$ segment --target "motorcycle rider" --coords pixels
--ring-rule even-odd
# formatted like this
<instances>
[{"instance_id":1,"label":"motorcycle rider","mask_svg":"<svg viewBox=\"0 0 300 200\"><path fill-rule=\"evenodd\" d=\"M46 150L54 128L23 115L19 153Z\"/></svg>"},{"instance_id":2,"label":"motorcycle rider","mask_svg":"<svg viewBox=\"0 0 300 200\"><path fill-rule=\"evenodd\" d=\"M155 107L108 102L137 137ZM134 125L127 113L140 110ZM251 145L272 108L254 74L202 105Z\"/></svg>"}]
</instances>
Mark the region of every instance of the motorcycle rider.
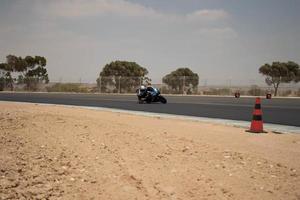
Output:
<instances>
[{"instance_id":1,"label":"motorcycle rider","mask_svg":"<svg viewBox=\"0 0 300 200\"><path fill-rule=\"evenodd\" d=\"M140 97L142 97L146 96L146 90L147 88L143 85L141 85L139 89L137 91Z\"/></svg>"},{"instance_id":2,"label":"motorcycle rider","mask_svg":"<svg viewBox=\"0 0 300 200\"><path fill-rule=\"evenodd\" d=\"M155 94L155 90L151 85L146 88L147 93L151 95L152 96L156 95Z\"/></svg>"},{"instance_id":3,"label":"motorcycle rider","mask_svg":"<svg viewBox=\"0 0 300 200\"><path fill-rule=\"evenodd\" d=\"M156 102L160 102L166 105L167 101L164 97L160 95L160 91L156 88L153 87L149 84L147 87L143 85L142 85L136 90L137 96L139 101L137 102L141 103L148 102L146 103Z\"/></svg>"},{"instance_id":4,"label":"motorcycle rider","mask_svg":"<svg viewBox=\"0 0 300 200\"><path fill-rule=\"evenodd\" d=\"M153 98L151 97L155 95L154 94L155 92L153 87L151 86L147 86L147 87L143 85L141 85L139 89L139 99L144 98Z\"/></svg>"}]
</instances>

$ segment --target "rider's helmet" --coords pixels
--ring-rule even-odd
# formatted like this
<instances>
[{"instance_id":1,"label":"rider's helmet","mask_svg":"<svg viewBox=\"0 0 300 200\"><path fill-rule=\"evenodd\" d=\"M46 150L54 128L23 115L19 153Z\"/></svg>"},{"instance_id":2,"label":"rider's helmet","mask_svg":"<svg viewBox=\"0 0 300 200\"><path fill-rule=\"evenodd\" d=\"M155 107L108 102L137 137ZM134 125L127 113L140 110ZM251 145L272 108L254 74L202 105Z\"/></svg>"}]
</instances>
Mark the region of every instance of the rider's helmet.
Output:
<instances>
[{"instance_id":1,"label":"rider's helmet","mask_svg":"<svg viewBox=\"0 0 300 200\"><path fill-rule=\"evenodd\" d=\"M145 90L147 88L143 85L141 85L140 88L140 90Z\"/></svg>"}]
</instances>

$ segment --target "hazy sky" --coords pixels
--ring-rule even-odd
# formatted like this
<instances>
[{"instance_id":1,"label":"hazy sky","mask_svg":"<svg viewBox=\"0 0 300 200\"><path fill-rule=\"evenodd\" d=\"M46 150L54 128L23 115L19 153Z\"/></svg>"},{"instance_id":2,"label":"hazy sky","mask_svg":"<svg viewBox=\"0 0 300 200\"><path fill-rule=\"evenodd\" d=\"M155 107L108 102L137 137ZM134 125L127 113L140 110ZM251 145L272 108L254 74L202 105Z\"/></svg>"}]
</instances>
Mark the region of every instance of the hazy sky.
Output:
<instances>
[{"instance_id":1,"label":"hazy sky","mask_svg":"<svg viewBox=\"0 0 300 200\"><path fill-rule=\"evenodd\" d=\"M199 74L201 80L207 79L211 81L216 80L241 79L252 80L259 77L258 67L267 62L291 60L300 63L300 0L129 0L0 0L0 61L4 62L6 54L14 54L19 56L34 55L45 56L49 62L47 66L51 80L78 81L94 81L105 64L115 60L122 60L135 61L149 70L149 75L156 83L164 75L179 67L189 67Z\"/></svg>"}]
</instances>

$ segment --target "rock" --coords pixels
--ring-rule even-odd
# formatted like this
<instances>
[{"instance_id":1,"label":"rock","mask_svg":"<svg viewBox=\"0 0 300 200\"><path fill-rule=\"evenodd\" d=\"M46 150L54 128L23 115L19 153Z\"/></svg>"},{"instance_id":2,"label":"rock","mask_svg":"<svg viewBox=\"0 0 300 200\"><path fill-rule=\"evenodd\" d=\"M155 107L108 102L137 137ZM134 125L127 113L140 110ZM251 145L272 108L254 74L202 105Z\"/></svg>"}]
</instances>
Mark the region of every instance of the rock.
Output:
<instances>
[{"instance_id":1,"label":"rock","mask_svg":"<svg viewBox=\"0 0 300 200\"><path fill-rule=\"evenodd\" d=\"M284 167L279 163L275 164L278 166L276 167Z\"/></svg>"},{"instance_id":2,"label":"rock","mask_svg":"<svg viewBox=\"0 0 300 200\"><path fill-rule=\"evenodd\" d=\"M264 187L262 186L261 185L260 190L264 190Z\"/></svg>"},{"instance_id":3,"label":"rock","mask_svg":"<svg viewBox=\"0 0 300 200\"><path fill-rule=\"evenodd\" d=\"M182 152L185 152L191 148L188 146L184 146L184 149L183 147Z\"/></svg>"},{"instance_id":4,"label":"rock","mask_svg":"<svg viewBox=\"0 0 300 200\"><path fill-rule=\"evenodd\" d=\"M71 177L69 180L73 182L74 180L75 182L75 178Z\"/></svg>"},{"instance_id":5,"label":"rock","mask_svg":"<svg viewBox=\"0 0 300 200\"><path fill-rule=\"evenodd\" d=\"M96 180L92 180L92 181L89 182L93 184L97 183L97 181Z\"/></svg>"},{"instance_id":6,"label":"rock","mask_svg":"<svg viewBox=\"0 0 300 200\"><path fill-rule=\"evenodd\" d=\"M67 166L62 166L62 169L66 170L67 168Z\"/></svg>"}]
</instances>

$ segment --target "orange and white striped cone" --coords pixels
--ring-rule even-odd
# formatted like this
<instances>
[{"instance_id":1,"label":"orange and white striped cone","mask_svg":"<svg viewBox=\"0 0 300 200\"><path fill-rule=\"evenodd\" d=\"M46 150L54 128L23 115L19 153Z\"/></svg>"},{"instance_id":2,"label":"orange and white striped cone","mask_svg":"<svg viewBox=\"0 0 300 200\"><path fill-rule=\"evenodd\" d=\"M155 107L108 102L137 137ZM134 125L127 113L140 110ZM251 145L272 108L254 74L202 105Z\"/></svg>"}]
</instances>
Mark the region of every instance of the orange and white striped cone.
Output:
<instances>
[{"instance_id":1,"label":"orange and white striped cone","mask_svg":"<svg viewBox=\"0 0 300 200\"><path fill-rule=\"evenodd\" d=\"M250 130L247 130L247 132L256 133L266 133L263 129L262 111L261 108L261 100L260 98L256 98L255 107L253 112L253 116L251 124Z\"/></svg>"}]
</instances>

